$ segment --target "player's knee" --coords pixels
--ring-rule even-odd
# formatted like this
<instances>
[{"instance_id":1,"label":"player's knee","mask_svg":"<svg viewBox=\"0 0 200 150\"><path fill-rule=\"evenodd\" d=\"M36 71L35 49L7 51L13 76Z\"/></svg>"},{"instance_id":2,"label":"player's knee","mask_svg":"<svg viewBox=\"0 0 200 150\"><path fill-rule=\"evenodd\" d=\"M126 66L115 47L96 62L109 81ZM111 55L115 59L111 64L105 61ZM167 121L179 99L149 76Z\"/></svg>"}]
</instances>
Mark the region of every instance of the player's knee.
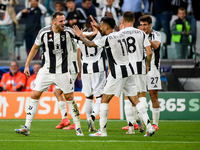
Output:
<instances>
[{"instance_id":1,"label":"player's knee","mask_svg":"<svg viewBox=\"0 0 200 150\"><path fill-rule=\"evenodd\" d=\"M74 97L73 93L69 93L68 94L64 94L65 96L65 98L67 101L71 101L75 98Z\"/></svg>"},{"instance_id":2,"label":"player's knee","mask_svg":"<svg viewBox=\"0 0 200 150\"><path fill-rule=\"evenodd\" d=\"M31 98L34 99L39 99L41 95L41 93L39 92L32 92Z\"/></svg>"}]
</instances>

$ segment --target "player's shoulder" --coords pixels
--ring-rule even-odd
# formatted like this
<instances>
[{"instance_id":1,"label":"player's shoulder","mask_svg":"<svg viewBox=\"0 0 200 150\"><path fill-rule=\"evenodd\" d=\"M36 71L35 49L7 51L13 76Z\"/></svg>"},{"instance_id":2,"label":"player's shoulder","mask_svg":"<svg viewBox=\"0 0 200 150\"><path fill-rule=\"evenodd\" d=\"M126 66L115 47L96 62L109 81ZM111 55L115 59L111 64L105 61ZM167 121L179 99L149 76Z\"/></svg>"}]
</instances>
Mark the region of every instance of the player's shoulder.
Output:
<instances>
[{"instance_id":1,"label":"player's shoulder","mask_svg":"<svg viewBox=\"0 0 200 150\"><path fill-rule=\"evenodd\" d=\"M43 34L47 32L50 32L51 30L51 25L44 27L39 31L39 34Z\"/></svg>"},{"instance_id":2,"label":"player's shoulder","mask_svg":"<svg viewBox=\"0 0 200 150\"><path fill-rule=\"evenodd\" d=\"M152 29L151 33L157 36L161 36L161 34L157 31L153 29Z\"/></svg>"},{"instance_id":3,"label":"player's shoulder","mask_svg":"<svg viewBox=\"0 0 200 150\"><path fill-rule=\"evenodd\" d=\"M64 26L66 27L64 27L64 32L71 34L69 35L73 37L75 36L75 35L73 31L73 28L69 27Z\"/></svg>"}]
</instances>

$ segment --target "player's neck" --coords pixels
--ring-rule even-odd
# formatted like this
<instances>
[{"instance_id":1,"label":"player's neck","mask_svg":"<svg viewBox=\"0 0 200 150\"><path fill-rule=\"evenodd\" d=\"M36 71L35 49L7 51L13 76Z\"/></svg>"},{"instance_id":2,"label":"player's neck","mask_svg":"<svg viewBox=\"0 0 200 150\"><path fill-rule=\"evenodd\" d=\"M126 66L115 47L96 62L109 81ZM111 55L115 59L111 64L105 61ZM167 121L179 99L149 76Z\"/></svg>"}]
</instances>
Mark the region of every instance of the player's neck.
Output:
<instances>
[{"instance_id":1,"label":"player's neck","mask_svg":"<svg viewBox=\"0 0 200 150\"><path fill-rule=\"evenodd\" d=\"M61 32L58 28L57 29L55 25L52 25L52 31L55 33L60 33Z\"/></svg>"},{"instance_id":2,"label":"player's neck","mask_svg":"<svg viewBox=\"0 0 200 150\"><path fill-rule=\"evenodd\" d=\"M124 27L133 27L133 23L124 23Z\"/></svg>"},{"instance_id":3,"label":"player's neck","mask_svg":"<svg viewBox=\"0 0 200 150\"><path fill-rule=\"evenodd\" d=\"M150 34L152 29L150 29L146 34L148 34L146 35Z\"/></svg>"}]
</instances>

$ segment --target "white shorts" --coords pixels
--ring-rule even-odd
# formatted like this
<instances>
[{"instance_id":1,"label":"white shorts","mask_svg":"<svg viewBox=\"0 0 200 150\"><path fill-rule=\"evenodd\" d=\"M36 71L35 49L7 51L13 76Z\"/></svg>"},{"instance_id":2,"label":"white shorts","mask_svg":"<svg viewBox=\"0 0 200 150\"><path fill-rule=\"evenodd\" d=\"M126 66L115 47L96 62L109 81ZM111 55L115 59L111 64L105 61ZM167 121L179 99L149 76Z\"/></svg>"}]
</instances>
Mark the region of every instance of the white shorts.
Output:
<instances>
[{"instance_id":1,"label":"white shorts","mask_svg":"<svg viewBox=\"0 0 200 150\"><path fill-rule=\"evenodd\" d=\"M78 74L76 72L75 74L71 74L71 78L73 83L73 86L75 82ZM57 86L55 86L55 89L61 89Z\"/></svg>"},{"instance_id":2,"label":"white shorts","mask_svg":"<svg viewBox=\"0 0 200 150\"><path fill-rule=\"evenodd\" d=\"M83 88L82 86L82 92L86 95L84 96L88 97L92 95L95 97L98 97L102 95L106 80L106 76L105 71L102 71L102 72L87 74L81 74L82 84Z\"/></svg>"},{"instance_id":3,"label":"white shorts","mask_svg":"<svg viewBox=\"0 0 200 150\"><path fill-rule=\"evenodd\" d=\"M157 69L153 69L149 71L147 75L147 80L148 90L157 90L162 89L161 84L160 73Z\"/></svg>"},{"instance_id":4,"label":"white shorts","mask_svg":"<svg viewBox=\"0 0 200 150\"><path fill-rule=\"evenodd\" d=\"M40 91L47 91L48 87L52 85L53 84L54 84L60 88L63 92L65 94L69 93L74 92L74 85L72 81L71 76L69 72L65 73L61 74L63 73L56 74L48 73L44 73L44 70L42 69L40 69L36 77L35 84L33 90Z\"/></svg>"},{"instance_id":5,"label":"white shorts","mask_svg":"<svg viewBox=\"0 0 200 150\"><path fill-rule=\"evenodd\" d=\"M146 83L146 75L144 74L137 74L136 76L135 74L135 79L137 91L137 93L147 92Z\"/></svg>"},{"instance_id":6,"label":"white shorts","mask_svg":"<svg viewBox=\"0 0 200 150\"><path fill-rule=\"evenodd\" d=\"M116 95L114 96L120 97L121 93L123 92L125 96L135 96L137 95L137 91L135 81L135 77L134 75L124 78L115 78L117 79L113 78L109 73L109 77L108 75L106 82L107 81L105 86L104 89L104 94L111 95Z\"/></svg>"}]
</instances>

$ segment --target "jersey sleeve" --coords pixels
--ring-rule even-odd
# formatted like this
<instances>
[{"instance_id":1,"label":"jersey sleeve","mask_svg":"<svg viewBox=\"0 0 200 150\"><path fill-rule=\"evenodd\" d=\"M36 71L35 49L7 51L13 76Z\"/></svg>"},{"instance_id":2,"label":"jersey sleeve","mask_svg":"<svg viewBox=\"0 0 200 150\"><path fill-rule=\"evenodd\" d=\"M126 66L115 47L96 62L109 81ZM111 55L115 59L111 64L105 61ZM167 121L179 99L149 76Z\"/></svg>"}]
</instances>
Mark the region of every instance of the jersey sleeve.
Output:
<instances>
[{"instance_id":1,"label":"jersey sleeve","mask_svg":"<svg viewBox=\"0 0 200 150\"><path fill-rule=\"evenodd\" d=\"M155 32L154 37L155 37L154 41L157 41L161 43L161 34L159 32Z\"/></svg>"},{"instance_id":2,"label":"jersey sleeve","mask_svg":"<svg viewBox=\"0 0 200 150\"><path fill-rule=\"evenodd\" d=\"M97 46L101 48L105 46L105 43L107 36L103 36L102 38L95 40L94 41L94 42Z\"/></svg>"},{"instance_id":3,"label":"jersey sleeve","mask_svg":"<svg viewBox=\"0 0 200 150\"><path fill-rule=\"evenodd\" d=\"M40 46L42 43L42 38L41 40L42 36L42 31L40 30L36 38L35 43L36 45Z\"/></svg>"}]
</instances>

